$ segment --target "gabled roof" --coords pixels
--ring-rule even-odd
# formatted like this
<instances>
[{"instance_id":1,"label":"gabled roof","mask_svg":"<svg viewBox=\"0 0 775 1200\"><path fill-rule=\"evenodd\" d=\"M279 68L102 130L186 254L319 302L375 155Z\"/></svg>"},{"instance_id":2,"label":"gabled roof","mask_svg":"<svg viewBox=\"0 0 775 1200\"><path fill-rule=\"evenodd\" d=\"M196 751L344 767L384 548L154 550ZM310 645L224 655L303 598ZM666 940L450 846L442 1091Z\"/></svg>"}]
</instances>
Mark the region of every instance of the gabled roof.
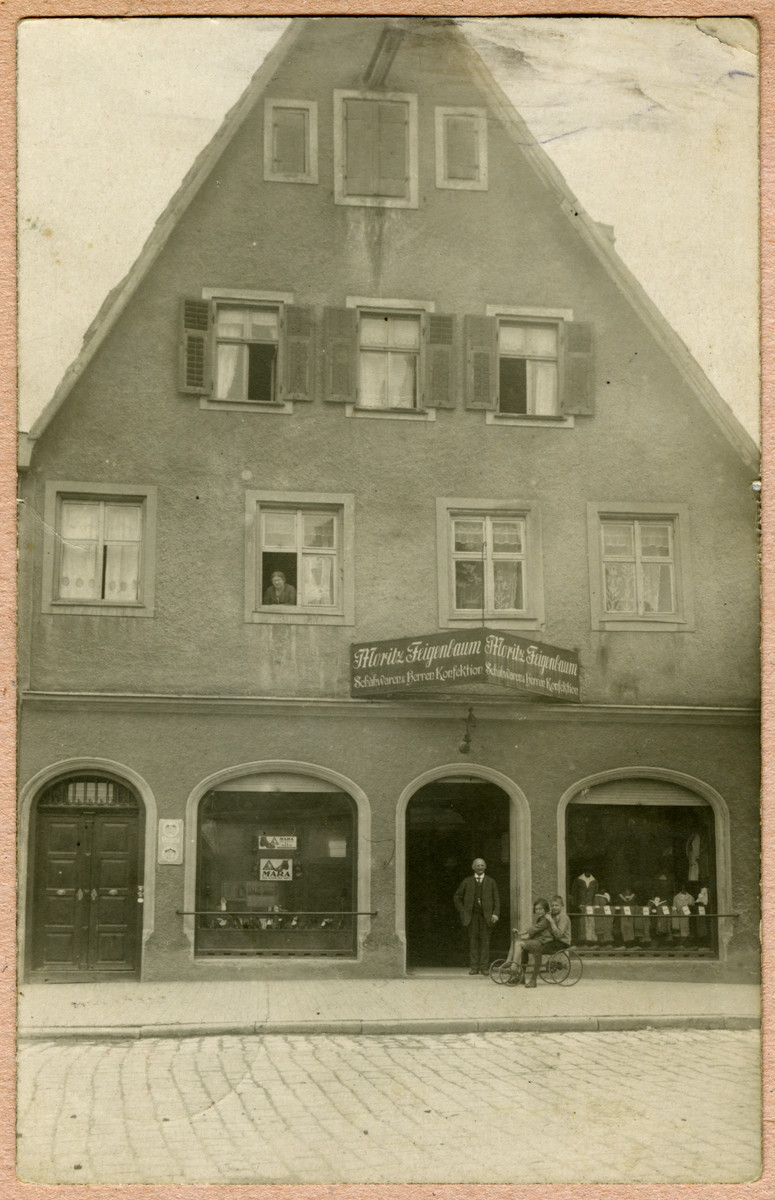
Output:
<instances>
[{"instance_id":1,"label":"gabled roof","mask_svg":"<svg viewBox=\"0 0 775 1200\"><path fill-rule=\"evenodd\" d=\"M588 216L559 171L461 31L446 18L445 31L458 39L470 72L502 124L540 180L555 195L564 214L671 360L719 429L752 471L759 470L759 448L674 330L615 250L608 230ZM71 390L98 351L167 242L175 226L262 95L264 88L295 44L306 25L325 18L296 17L271 50L237 103L227 114L218 132L196 159L159 219L128 274L108 295L86 333L81 350L64 375L52 397L26 434L19 434L19 469L29 466L34 445L67 398ZM421 18L384 18L386 25L405 28Z\"/></svg>"}]
</instances>

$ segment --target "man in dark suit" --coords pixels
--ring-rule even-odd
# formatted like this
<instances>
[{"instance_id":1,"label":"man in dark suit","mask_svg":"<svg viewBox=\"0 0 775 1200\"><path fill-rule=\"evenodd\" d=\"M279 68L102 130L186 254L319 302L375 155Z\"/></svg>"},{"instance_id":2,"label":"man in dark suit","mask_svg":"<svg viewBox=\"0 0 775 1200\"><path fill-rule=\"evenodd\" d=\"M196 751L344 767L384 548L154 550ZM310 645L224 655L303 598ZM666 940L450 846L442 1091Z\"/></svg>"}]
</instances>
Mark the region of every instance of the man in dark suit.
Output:
<instances>
[{"instance_id":1,"label":"man in dark suit","mask_svg":"<svg viewBox=\"0 0 775 1200\"><path fill-rule=\"evenodd\" d=\"M482 858L476 858L472 865L474 874L464 879L455 892L454 903L460 916L463 927L469 930L469 975L488 974L489 966L489 949L491 929L499 919L500 907L498 889L494 880L485 875L486 863Z\"/></svg>"}]
</instances>

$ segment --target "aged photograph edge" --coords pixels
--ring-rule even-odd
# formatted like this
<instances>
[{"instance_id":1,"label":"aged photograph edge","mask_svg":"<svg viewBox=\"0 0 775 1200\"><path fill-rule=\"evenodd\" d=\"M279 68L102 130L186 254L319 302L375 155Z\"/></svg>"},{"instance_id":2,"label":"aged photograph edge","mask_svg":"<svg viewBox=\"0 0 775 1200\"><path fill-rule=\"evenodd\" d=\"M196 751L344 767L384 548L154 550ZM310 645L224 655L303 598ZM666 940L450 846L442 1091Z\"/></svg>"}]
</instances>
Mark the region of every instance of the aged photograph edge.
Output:
<instances>
[{"instance_id":1,"label":"aged photograph edge","mask_svg":"<svg viewBox=\"0 0 775 1200\"><path fill-rule=\"evenodd\" d=\"M16 446L15 267L15 63L17 22L35 16L156 16L144 7L104 3L77 4L55 0L37 5L8 0L0 17L0 61L3 70L1 127L3 204L0 225L4 269L0 297L4 317L0 331L0 367L2 383L2 421L0 425L0 476L2 480L2 571L0 580L2 675L0 742L7 808L0 838L2 914L0 929L2 1039L0 1065L3 1093L0 1195L47 1195L49 1187L24 1185L16 1180L14 1162L15 1116L13 1104L15 1069L15 905L16 849L14 832L16 735L15 638L16 544L15 513ZM762 493L763 621L763 729L764 763L762 819L764 926L763 982L764 1108L765 1153L763 1177L753 1185L736 1185L736 1195L772 1195L772 1103L767 1099L774 1085L771 1057L773 971L767 926L772 922L772 876L773 836L770 817L775 735L772 730L772 620L770 595L773 566L773 536L766 486L775 433L775 419L769 397L775 344L772 309L772 281L775 268L772 234L773 182L773 117L772 78L775 67L775 17L765 4L725 4L722 14L714 4L663 2L610 6L573 3L542 6L541 15L629 15L698 17L703 15L752 17L758 21L761 39L762 121L762 452L765 486ZM373 15L404 12L412 15L463 14L451 3L373 5L316 3L279 11L277 5L219 5L192 0L184 6L168 8L165 16L285 16L303 14ZM672 1187L546 1185L541 1192L549 1197L592 1196L606 1192L620 1197L670 1194ZM379 1185L379 1195L488 1196L494 1188L452 1185L391 1187ZM310 1185L287 1187L245 1185L238 1190L248 1195L314 1195L323 1191ZM465 15L536 16L535 8L527 5L480 5ZM116 1197L158 1195L158 1187L94 1185L90 1192ZM720 1185L687 1185L681 1194L708 1197L729 1193ZM354 1185L325 1186L326 1196L360 1195L364 1189ZM202 1189L184 1185L164 1187L164 1197L187 1197ZM517 1185L497 1189L503 1195L529 1195L533 1189ZM207 1189L212 1196L233 1196L234 1188L214 1185ZM83 1190L58 1184L56 1195Z\"/></svg>"}]
</instances>

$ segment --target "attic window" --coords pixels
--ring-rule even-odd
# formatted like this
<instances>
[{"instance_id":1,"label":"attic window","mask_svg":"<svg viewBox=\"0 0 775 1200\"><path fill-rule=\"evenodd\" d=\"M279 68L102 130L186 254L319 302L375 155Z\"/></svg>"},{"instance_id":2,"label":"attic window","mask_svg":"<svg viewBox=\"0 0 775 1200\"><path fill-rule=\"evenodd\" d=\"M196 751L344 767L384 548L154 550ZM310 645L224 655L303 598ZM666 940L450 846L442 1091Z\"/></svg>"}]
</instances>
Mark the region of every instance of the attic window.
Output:
<instances>
[{"instance_id":1,"label":"attic window","mask_svg":"<svg viewBox=\"0 0 775 1200\"><path fill-rule=\"evenodd\" d=\"M312 101L266 99L264 106L264 178L269 181L305 183L318 183L317 143L317 103Z\"/></svg>"},{"instance_id":2,"label":"attic window","mask_svg":"<svg viewBox=\"0 0 775 1200\"><path fill-rule=\"evenodd\" d=\"M336 91L334 95L335 188L335 203L382 207L417 207L417 97L409 94Z\"/></svg>"},{"instance_id":3,"label":"attic window","mask_svg":"<svg viewBox=\"0 0 775 1200\"><path fill-rule=\"evenodd\" d=\"M478 108L436 107L435 114L436 155L436 187L445 189L486 190L488 182L486 110Z\"/></svg>"}]
</instances>

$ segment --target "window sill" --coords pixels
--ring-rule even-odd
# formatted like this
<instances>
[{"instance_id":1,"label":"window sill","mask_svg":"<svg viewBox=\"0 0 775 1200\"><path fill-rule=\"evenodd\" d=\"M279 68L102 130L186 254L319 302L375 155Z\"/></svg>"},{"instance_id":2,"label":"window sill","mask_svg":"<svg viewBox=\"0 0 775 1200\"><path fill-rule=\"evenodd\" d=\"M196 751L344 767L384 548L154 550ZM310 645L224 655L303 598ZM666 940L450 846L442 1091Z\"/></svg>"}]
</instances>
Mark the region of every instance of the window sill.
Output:
<instances>
[{"instance_id":1,"label":"window sill","mask_svg":"<svg viewBox=\"0 0 775 1200\"><path fill-rule=\"evenodd\" d=\"M289 415L293 413L293 401L228 401L212 400L205 397L200 397L200 409L206 409L225 412L257 412Z\"/></svg>"},{"instance_id":2,"label":"window sill","mask_svg":"<svg viewBox=\"0 0 775 1200\"><path fill-rule=\"evenodd\" d=\"M455 190L488 191L488 184L487 180L458 180L446 178L442 178L436 180L436 188L440 190Z\"/></svg>"},{"instance_id":3,"label":"window sill","mask_svg":"<svg viewBox=\"0 0 775 1200\"><path fill-rule=\"evenodd\" d=\"M275 608L245 613L246 623L259 624L299 625L303 626L322 625L337 625L342 626L354 624L354 620L343 613L319 613L285 610Z\"/></svg>"},{"instance_id":4,"label":"window sill","mask_svg":"<svg viewBox=\"0 0 775 1200\"><path fill-rule=\"evenodd\" d=\"M285 175L277 173L269 173L265 172L264 177L265 181L272 182L298 184L309 184L316 185L318 181L317 177L306 174L290 175Z\"/></svg>"},{"instance_id":5,"label":"window sill","mask_svg":"<svg viewBox=\"0 0 775 1200\"><path fill-rule=\"evenodd\" d=\"M592 623L592 629L605 632L691 632L694 628L693 623L676 616L672 616L661 619L652 617L636 618L631 617L619 619L609 616L594 619Z\"/></svg>"},{"instance_id":6,"label":"window sill","mask_svg":"<svg viewBox=\"0 0 775 1200\"><path fill-rule=\"evenodd\" d=\"M384 208L403 208L418 209L418 203L415 196L401 197L366 196L344 195L336 195L335 200L336 205Z\"/></svg>"},{"instance_id":7,"label":"window sill","mask_svg":"<svg viewBox=\"0 0 775 1200\"><path fill-rule=\"evenodd\" d=\"M436 409L415 409L391 408L381 409L365 407L352 404L345 404L345 415L348 417L419 421L432 422L436 420Z\"/></svg>"},{"instance_id":8,"label":"window sill","mask_svg":"<svg viewBox=\"0 0 775 1200\"><path fill-rule=\"evenodd\" d=\"M487 425L521 426L567 428L574 428L575 423L573 415L549 414L545 415L527 414L509 414L487 411L485 417Z\"/></svg>"},{"instance_id":9,"label":"window sill","mask_svg":"<svg viewBox=\"0 0 775 1200\"><path fill-rule=\"evenodd\" d=\"M455 615L446 617L439 623L445 628L484 628L507 631L526 630L539 630L543 628L543 622L536 616L532 615L514 616L493 616L479 613L464 617Z\"/></svg>"},{"instance_id":10,"label":"window sill","mask_svg":"<svg viewBox=\"0 0 775 1200\"><path fill-rule=\"evenodd\" d=\"M44 606L43 612L53 615L128 617L153 617L154 613L153 607L139 603L116 604L108 602L103 604L93 603L82 603L56 600L52 600L48 605Z\"/></svg>"}]
</instances>

